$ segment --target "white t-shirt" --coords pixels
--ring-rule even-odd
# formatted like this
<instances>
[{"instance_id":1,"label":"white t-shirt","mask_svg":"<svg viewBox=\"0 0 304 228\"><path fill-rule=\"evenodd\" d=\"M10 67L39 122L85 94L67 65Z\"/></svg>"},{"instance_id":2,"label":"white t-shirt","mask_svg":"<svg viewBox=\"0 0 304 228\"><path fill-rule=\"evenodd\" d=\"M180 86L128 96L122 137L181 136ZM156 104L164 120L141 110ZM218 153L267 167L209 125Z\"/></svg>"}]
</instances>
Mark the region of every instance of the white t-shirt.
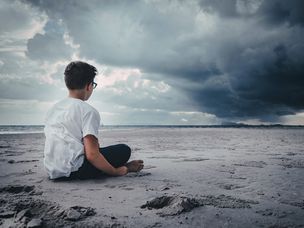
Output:
<instances>
[{"instance_id":1,"label":"white t-shirt","mask_svg":"<svg viewBox=\"0 0 304 228\"><path fill-rule=\"evenodd\" d=\"M54 105L47 113L45 120L45 126L44 131L46 139L44 151L44 166L51 179L66 176L66 177L70 176L70 173L79 169L83 163L84 159L84 151L83 138L87 135L93 135L98 139L98 131L100 124L100 116L97 110L85 102L79 99L67 97Z\"/></svg>"}]
</instances>

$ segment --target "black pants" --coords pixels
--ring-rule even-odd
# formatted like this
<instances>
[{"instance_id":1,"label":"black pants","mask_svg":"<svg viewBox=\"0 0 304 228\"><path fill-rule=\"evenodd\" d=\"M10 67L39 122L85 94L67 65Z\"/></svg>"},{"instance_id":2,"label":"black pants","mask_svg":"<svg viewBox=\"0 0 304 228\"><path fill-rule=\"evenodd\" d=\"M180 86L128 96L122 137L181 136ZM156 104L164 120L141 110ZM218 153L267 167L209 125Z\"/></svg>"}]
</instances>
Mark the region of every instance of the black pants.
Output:
<instances>
[{"instance_id":1,"label":"black pants","mask_svg":"<svg viewBox=\"0 0 304 228\"><path fill-rule=\"evenodd\" d=\"M131 155L131 151L130 147L124 144L116 144L118 145L107 146L109 147L104 147L99 149L100 153L104 156L109 163L116 168L120 167L126 164L129 159ZM106 176L106 174L100 170L94 167L85 157L83 165L76 171L71 173L70 178L74 178L85 179L94 178L102 176Z\"/></svg>"}]
</instances>

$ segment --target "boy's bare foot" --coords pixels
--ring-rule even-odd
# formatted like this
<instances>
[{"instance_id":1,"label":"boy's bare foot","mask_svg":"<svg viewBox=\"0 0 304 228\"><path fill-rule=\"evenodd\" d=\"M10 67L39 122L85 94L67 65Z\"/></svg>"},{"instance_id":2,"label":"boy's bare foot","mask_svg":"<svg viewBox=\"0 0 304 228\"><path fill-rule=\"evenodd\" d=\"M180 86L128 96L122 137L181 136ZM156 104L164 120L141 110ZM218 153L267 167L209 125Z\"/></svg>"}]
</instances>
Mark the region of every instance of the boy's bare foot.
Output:
<instances>
[{"instance_id":1,"label":"boy's bare foot","mask_svg":"<svg viewBox=\"0 0 304 228\"><path fill-rule=\"evenodd\" d=\"M144 166L143 161L144 160L135 160L131 161L127 163L126 164L125 166L127 167L129 172L138 172L143 169Z\"/></svg>"}]
</instances>

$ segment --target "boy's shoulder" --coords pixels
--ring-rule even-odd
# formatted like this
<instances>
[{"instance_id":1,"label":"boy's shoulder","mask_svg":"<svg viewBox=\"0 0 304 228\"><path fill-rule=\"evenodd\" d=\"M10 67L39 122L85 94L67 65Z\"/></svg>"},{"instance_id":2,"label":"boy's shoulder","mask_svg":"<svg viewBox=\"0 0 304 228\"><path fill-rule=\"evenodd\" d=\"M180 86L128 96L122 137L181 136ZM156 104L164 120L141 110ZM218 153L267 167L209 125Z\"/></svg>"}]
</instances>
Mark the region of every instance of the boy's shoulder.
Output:
<instances>
[{"instance_id":1,"label":"boy's shoulder","mask_svg":"<svg viewBox=\"0 0 304 228\"><path fill-rule=\"evenodd\" d=\"M79 104L83 106L82 107L86 110L84 111L90 112L94 112L98 114L99 114L99 113L96 108L91 105L88 103L84 101L79 100L81 101L79 102L82 102Z\"/></svg>"},{"instance_id":2,"label":"boy's shoulder","mask_svg":"<svg viewBox=\"0 0 304 228\"><path fill-rule=\"evenodd\" d=\"M56 112L56 110L61 110L66 109L66 111L79 111L79 114L83 114L83 115L88 113L93 112L99 115L99 112L91 105L86 102L79 99L68 97L65 98L60 100L56 103L53 106L49 111L52 112Z\"/></svg>"}]
</instances>

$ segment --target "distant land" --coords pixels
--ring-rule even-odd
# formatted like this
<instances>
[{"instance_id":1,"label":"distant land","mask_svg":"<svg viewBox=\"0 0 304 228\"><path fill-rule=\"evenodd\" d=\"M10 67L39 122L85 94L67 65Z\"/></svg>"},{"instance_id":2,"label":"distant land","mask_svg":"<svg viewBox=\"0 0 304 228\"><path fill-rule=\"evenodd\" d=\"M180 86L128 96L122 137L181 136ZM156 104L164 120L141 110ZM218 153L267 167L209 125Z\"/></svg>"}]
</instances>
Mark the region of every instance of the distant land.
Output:
<instances>
[{"instance_id":1,"label":"distant land","mask_svg":"<svg viewBox=\"0 0 304 228\"><path fill-rule=\"evenodd\" d=\"M216 125L101 125L101 127L109 128L113 127L115 128L134 127L143 128L147 127L156 128L165 128L163 127L172 128L304 128L304 125L293 125L273 124L268 124L252 125L240 123L228 123L230 124L224 123L226 124Z\"/></svg>"},{"instance_id":2,"label":"distant land","mask_svg":"<svg viewBox=\"0 0 304 228\"><path fill-rule=\"evenodd\" d=\"M224 123L217 125L153 125L155 124L149 125L140 124L130 125L105 125L103 124L99 126L102 128L304 128L304 125L295 125L273 124L259 124L257 125L240 123L228 122L224 122ZM0 129L3 128L12 128L12 129L16 128L20 129L33 128L42 128L45 126L43 125L0 125Z\"/></svg>"}]
</instances>

